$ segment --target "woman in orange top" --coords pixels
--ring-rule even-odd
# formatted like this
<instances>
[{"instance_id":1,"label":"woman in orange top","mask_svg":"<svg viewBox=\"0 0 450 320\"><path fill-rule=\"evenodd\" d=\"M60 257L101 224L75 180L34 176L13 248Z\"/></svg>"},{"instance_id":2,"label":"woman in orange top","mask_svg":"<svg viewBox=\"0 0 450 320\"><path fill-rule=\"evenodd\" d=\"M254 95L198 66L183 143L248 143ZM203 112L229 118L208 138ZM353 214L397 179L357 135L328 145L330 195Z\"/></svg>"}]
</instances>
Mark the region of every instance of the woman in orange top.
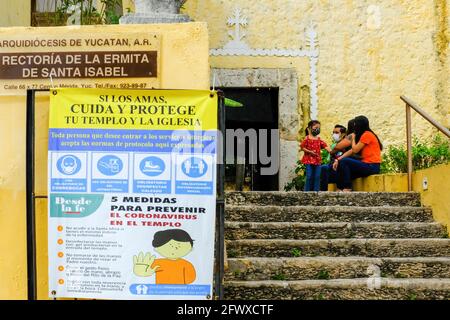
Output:
<instances>
[{"instance_id":1,"label":"woman in orange top","mask_svg":"<svg viewBox=\"0 0 450 320\"><path fill-rule=\"evenodd\" d=\"M337 158L333 166L337 171L337 186L338 190L348 191L352 191L352 179L369 176L380 173L381 155L381 151L383 147L381 142L377 135L370 129L368 117L363 116L359 116L355 118L355 135L353 140L352 138L352 150ZM359 152L361 156L361 160L348 157L352 154L357 154Z\"/></svg>"}]
</instances>

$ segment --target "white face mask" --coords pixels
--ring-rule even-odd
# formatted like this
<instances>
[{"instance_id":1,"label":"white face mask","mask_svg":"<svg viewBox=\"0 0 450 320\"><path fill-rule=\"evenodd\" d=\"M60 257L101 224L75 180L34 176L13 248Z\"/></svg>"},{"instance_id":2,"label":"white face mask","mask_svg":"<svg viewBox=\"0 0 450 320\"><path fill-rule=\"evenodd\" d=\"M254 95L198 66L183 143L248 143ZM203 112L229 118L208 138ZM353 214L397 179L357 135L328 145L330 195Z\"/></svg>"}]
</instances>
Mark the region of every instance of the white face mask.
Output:
<instances>
[{"instance_id":1,"label":"white face mask","mask_svg":"<svg viewBox=\"0 0 450 320\"><path fill-rule=\"evenodd\" d=\"M332 136L333 140L336 142L340 141L340 134L334 133Z\"/></svg>"}]
</instances>

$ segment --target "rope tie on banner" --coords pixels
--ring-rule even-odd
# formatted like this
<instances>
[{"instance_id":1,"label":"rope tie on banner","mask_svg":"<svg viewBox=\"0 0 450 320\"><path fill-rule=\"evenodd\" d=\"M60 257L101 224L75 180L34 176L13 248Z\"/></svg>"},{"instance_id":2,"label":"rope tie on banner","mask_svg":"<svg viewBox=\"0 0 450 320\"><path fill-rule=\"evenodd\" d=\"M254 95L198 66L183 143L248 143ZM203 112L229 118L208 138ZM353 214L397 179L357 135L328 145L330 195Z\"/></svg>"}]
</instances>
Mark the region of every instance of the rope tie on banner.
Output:
<instances>
[{"instance_id":1,"label":"rope tie on banner","mask_svg":"<svg viewBox=\"0 0 450 320\"><path fill-rule=\"evenodd\" d=\"M213 77L212 86L212 90L210 96L211 97L215 96L214 95L216 80L216 73L214 70Z\"/></svg>"},{"instance_id":2,"label":"rope tie on banner","mask_svg":"<svg viewBox=\"0 0 450 320\"><path fill-rule=\"evenodd\" d=\"M53 79L52 80L52 76L50 73L50 77L51 87L54 88Z\"/></svg>"}]
</instances>

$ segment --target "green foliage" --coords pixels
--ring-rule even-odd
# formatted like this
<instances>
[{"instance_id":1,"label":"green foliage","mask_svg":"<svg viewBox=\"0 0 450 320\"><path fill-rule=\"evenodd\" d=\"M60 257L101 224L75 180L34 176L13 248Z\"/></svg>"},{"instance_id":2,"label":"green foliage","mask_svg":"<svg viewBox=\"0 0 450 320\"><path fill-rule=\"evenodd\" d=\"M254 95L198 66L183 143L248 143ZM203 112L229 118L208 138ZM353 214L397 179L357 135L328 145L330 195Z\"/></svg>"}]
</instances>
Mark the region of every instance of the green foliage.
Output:
<instances>
[{"instance_id":1,"label":"green foliage","mask_svg":"<svg viewBox=\"0 0 450 320\"><path fill-rule=\"evenodd\" d=\"M118 24L121 16L116 14L116 10L121 4L121 0L100 0L101 6L100 11L97 10L94 5L95 0L61 0L58 4L56 9L55 24L60 22L63 19L67 19L68 17L67 10L72 6L80 6L81 12L81 17L80 21L81 25L108 24Z\"/></svg>"},{"instance_id":2,"label":"green foliage","mask_svg":"<svg viewBox=\"0 0 450 320\"><path fill-rule=\"evenodd\" d=\"M317 275L317 279L325 280L329 280L331 277L328 271L322 269L321 271L320 269Z\"/></svg>"},{"instance_id":3,"label":"green foliage","mask_svg":"<svg viewBox=\"0 0 450 320\"><path fill-rule=\"evenodd\" d=\"M297 248L293 248L291 251L292 256L296 257L300 257L302 255L302 251L301 250Z\"/></svg>"},{"instance_id":4,"label":"green foliage","mask_svg":"<svg viewBox=\"0 0 450 320\"><path fill-rule=\"evenodd\" d=\"M330 162L329 159L329 154L327 150L323 149L321 150L322 164L328 164Z\"/></svg>"},{"instance_id":5,"label":"green foliage","mask_svg":"<svg viewBox=\"0 0 450 320\"><path fill-rule=\"evenodd\" d=\"M296 167L294 171L296 175L291 181L291 182L287 183L284 188L285 191L290 191L294 190L298 191L302 191L304 188L306 177L305 172L306 174L306 167L300 160L296 162Z\"/></svg>"},{"instance_id":6,"label":"green foliage","mask_svg":"<svg viewBox=\"0 0 450 320\"><path fill-rule=\"evenodd\" d=\"M413 300L411 301L416 300L417 300L417 295L415 293L411 293L409 294L408 295L408 300Z\"/></svg>"},{"instance_id":7,"label":"green foliage","mask_svg":"<svg viewBox=\"0 0 450 320\"><path fill-rule=\"evenodd\" d=\"M414 136L413 143L412 153L413 157L413 166L414 170L425 169L436 165L448 163L450 162L450 141L440 136L436 136L429 141L424 141L420 140ZM406 146L392 146L384 153L381 166L381 173L407 173L407 155Z\"/></svg>"},{"instance_id":8,"label":"green foliage","mask_svg":"<svg viewBox=\"0 0 450 320\"><path fill-rule=\"evenodd\" d=\"M287 276L285 274L281 273L279 273L275 274L272 278L272 280L276 280L283 281L287 279Z\"/></svg>"},{"instance_id":9,"label":"green foliage","mask_svg":"<svg viewBox=\"0 0 450 320\"><path fill-rule=\"evenodd\" d=\"M408 276L400 272L396 272L394 275L395 278L400 278L400 279L404 278L408 278Z\"/></svg>"},{"instance_id":10,"label":"green foliage","mask_svg":"<svg viewBox=\"0 0 450 320\"><path fill-rule=\"evenodd\" d=\"M332 233L327 233L326 235L327 239L336 239L337 238L336 234Z\"/></svg>"},{"instance_id":11,"label":"green foliage","mask_svg":"<svg viewBox=\"0 0 450 320\"><path fill-rule=\"evenodd\" d=\"M306 166L299 160L296 164L294 171L296 175L293 179L284 186L284 190L287 191L293 191L291 190L299 191L303 191L306 179ZM321 153L322 159L322 163L325 164L327 163L328 152L324 149L322 149Z\"/></svg>"},{"instance_id":12,"label":"green foliage","mask_svg":"<svg viewBox=\"0 0 450 320\"><path fill-rule=\"evenodd\" d=\"M316 297L316 300L325 300L325 295L323 293L319 293Z\"/></svg>"},{"instance_id":13,"label":"green foliage","mask_svg":"<svg viewBox=\"0 0 450 320\"><path fill-rule=\"evenodd\" d=\"M181 10L185 10L186 9L185 4L187 1L188 0L182 0L181 3L180 11Z\"/></svg>"},{"instance_id":14,"label":"green foliage","mask_svg":"<svg viewBox=\"0 0 450 320\"><path fill-rule=\"evenodd\" d=\"M115 2L113 3L105 6L104 17L104 23L107 24L119 24L119 20L121 16L117 14L115 9L116 7L119 3L114 3L117 1L108 1L111 2Z\"/></svg>"}]
</instances>

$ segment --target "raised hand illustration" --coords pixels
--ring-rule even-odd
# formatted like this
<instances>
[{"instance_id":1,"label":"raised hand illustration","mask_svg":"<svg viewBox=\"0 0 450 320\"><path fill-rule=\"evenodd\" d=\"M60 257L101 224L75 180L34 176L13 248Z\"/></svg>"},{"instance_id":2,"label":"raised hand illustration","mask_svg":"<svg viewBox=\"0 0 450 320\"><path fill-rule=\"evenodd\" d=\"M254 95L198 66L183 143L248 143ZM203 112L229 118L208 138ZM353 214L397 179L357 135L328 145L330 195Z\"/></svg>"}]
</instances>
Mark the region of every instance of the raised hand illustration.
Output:
<instances>
[{"instance_id":1,"label":"raised hand illustration","mask_svg":"<svg viewBox=\"0 0 450 320\"><path fill-rule=\"evenodd\" d=\"M150 253L146 253L144 257L144 252L140 252L138 256L134 255L133 258L133 271L135 275L142 277L148 277L153 275L159 267L157 265L152 267L152 265L155 259L155 255L151 255Z\"/></svg>"}]
</instances>

